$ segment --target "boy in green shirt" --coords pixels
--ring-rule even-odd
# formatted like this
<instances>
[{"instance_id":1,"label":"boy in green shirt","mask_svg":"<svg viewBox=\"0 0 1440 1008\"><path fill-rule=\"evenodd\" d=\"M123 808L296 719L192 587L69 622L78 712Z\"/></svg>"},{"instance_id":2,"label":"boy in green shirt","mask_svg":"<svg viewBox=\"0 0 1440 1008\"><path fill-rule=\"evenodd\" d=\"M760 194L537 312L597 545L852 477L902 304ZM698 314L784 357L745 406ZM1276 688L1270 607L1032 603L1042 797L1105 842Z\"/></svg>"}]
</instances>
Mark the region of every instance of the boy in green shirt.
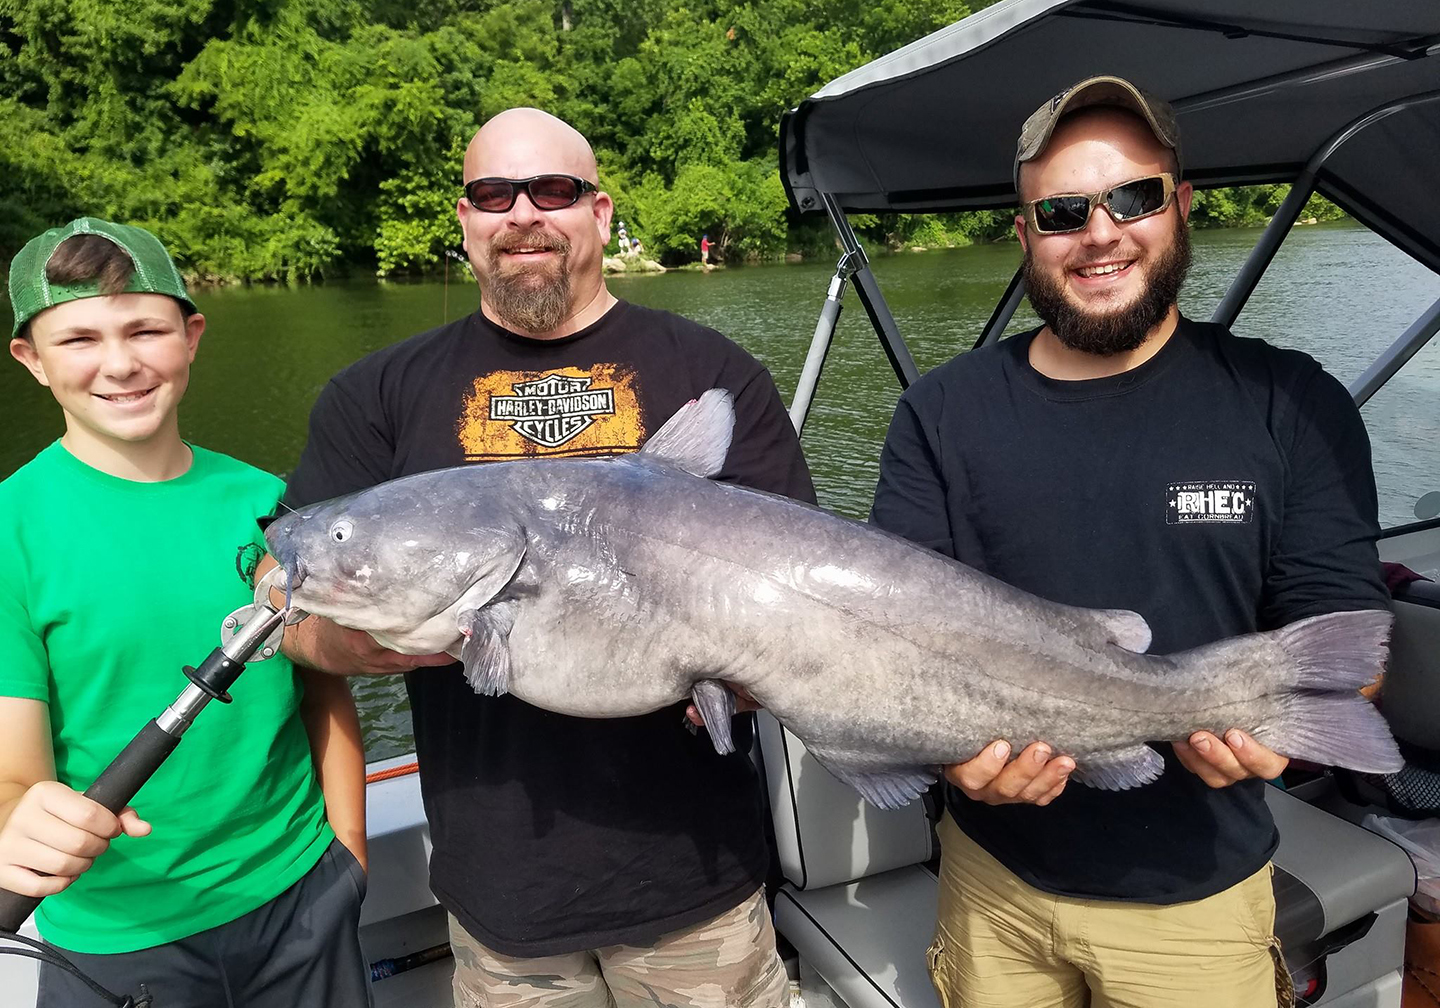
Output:
<instances>
[{"instance_id":1,"label":"boy in green shirt","mask_svg":"<svg viewBox=\"0 0 1440 1008\"><path fill-rule=\"evenodd\" d=\"M236 574L237 549L262 542L256 518L270 513L284 484L272 475L181 440L176 415L204 324L160 241L141 229L83 217L31 240L11 264L9 287L15 320L10 353L53 393L64 414L65 434L0 484L0 889L46 898L35 914L40 933L96 981L123 994L145 987L166 1008L352 1006L369 1004L368 977L356 930L364 884L364 763L354 705L343 679L295 670L283 656L252 664L232 689L234 704L207 710L186 734L184 744L117 817L81 794L131 737L183 687L180 668L215 647L223 615L250 601L251 590ZM67 972L41 965L39 1008L81 1008L95 997Z\"/></svg>"}]
</instances>

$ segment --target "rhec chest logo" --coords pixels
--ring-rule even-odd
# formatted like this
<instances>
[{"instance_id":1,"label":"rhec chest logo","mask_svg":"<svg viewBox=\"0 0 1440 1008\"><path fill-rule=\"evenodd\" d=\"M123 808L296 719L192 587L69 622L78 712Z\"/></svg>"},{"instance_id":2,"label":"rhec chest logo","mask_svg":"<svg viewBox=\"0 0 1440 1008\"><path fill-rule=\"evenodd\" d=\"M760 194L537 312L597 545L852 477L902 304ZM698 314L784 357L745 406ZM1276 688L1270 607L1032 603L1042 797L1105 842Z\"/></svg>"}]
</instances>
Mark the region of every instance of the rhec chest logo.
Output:
<instances>
[{"instance_id":1,"label":"rhec chest logo","mask_svg":"<svg viewBox=\"0 0 1440 1008\"><path fill-rule=\"evenodd\" d=\"M1256 498L1256 486L1254 482L1242 481L1203 481L1171 483L1167 489L1166 524L1209 523L1248 523L1252 522Z\"/></svg>"},{"instance_id":2,"label":"rhec chest logo","mask_svg":"<svg viewBox=\"0 0 1440 1008\"><path fill-rule=\"evenodd\" d=\"M492 395L489 402L489 420L510 421L514 430L530 440L548 448L556 448L568 442L592 425L598 416L615 415L614 388L592 388L593 378L551 373L540 379L512 384L515 395Z\"/></svg>"}]
</instances>

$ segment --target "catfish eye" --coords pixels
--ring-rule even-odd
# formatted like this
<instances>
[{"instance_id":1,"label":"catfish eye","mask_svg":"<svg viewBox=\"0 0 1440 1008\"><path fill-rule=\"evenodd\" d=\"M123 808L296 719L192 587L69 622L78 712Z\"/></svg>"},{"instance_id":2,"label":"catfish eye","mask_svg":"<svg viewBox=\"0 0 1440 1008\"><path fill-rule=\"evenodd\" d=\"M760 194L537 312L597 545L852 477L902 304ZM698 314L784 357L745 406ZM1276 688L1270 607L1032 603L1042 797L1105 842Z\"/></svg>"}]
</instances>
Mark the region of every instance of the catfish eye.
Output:
<instances>
[{"instance_id":1,"label":"catfish eye","mask_svg":"<svg viewBox=\"0 0 1440 1008\"><path fill-rule=\"evenodd\" d=\"M334 523L330 530L330 536L335 542L340 543L344 542L352 536L353 532L352 522L342 519Z\"/></svg>"}]
</instances>

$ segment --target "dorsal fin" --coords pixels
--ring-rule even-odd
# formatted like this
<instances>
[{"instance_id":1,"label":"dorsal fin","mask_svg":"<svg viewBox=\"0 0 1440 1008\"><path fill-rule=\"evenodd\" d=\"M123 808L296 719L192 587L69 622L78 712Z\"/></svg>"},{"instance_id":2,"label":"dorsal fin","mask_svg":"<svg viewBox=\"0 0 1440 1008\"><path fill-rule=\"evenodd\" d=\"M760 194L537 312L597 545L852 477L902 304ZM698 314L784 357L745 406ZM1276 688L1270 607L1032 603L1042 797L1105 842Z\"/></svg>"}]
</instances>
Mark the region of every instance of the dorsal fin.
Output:
<instances>
[{"instance_id":1,"label":"dorsal fin","mask_svg":"<svg viewBox=\"0 0 1440 1008\"><path fill-rule=\"evenodd\" d=\"M680 467L697 476L710 477L719 473L726 459L733 434L734 416L732 396L726 389L712 388L676 411L657 432L646 441L640 451Z\"/></svg>"},{"instance_id":2,"label":"dorsal fin","mask_svg":"<svg viewBox=\"0 0 1440 1008\"><path fill-rule=\"evenodd\" d=\"M1095 615L1108 633L1110 641L1120 647L1136 653L1146 653L1152 641L1152 632L1146 620L1139 614L1129 610L1109 609L1107 610L1095 610Z\"/></svg>"}]
</instances>

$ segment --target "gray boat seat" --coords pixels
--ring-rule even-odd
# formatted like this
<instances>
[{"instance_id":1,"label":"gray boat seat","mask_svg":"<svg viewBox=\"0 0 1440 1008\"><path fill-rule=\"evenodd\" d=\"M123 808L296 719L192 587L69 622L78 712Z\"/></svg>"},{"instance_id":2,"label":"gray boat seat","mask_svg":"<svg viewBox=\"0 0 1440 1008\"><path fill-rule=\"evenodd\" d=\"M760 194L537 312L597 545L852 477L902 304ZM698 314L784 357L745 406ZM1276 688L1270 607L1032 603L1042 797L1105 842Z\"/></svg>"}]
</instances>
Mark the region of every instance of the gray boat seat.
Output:
<instances>
[{"instance_id":1,"label":"gray boat seat","mask_svg":"<svg viewBox=\"0 0 1440 1008\"><path fill-rule=\"evenodd\" d=\"M1421 748L1440 752L1440 582L1416 581L1396 591L1393 606L1397 618L1391 640L1391 652L1383 687L1383 709L1393 733L1402 741Z\"/></svg>"},{"instance_id":2,"label":"gray boat seat","mask_svg":"<svg viewBox=\"0 0 1440 1008\"><path fill-rule=\"evenodd\" d=\"M798 739L765 712L757 714L758 735L780 863L786 882L775 896L775 926L851 1008L940 1008L926 970L925 951L931 939L936 910L937 881L927 864L938 856L938 845L922 801L894 811L876 810L817 763Z\"/></svg>"},{"instance_id":3,"label":"gray boat seat","mask_svg":"<svg viewBox=\"0 0 1440 1008\"><path fill-rule=\"evenodd\" d=\"M1396 616L1381 697L1381 708L1407 762L1399 772L1381 775L1337 771L1337 782L1352 803L1376 806L1377 812L1414 820L1427 819L1440 815L1440 583L1420 580L1395 590L1392 606Z\"/></svg>"},{"instance_id":4,"label":"gray boat seat","mask_svg":"<svg viewBox=\"0 0 1440 1008\"><path fill-rule=\"evenodd\" d=\"M1312 987L1315 997L1302 1003L1364 1008L1398 1008L1408 900L1415 887L1415 871L1409 857L1393 843L1276 788L1267 788L1266 797L1281 839L1275 857L1276 930L1299 991Z\"/></svg>"},{"instance_id":5,"label":"gray boat seat","mask_svg":"<svg viewBox=\"0 0 1440 1008\"><path fill-rule=\"evenodd\" d=\"M852 1008L940 1008L926 971L925 952L932 935L938 891L933 865L939 850L922 802L889 813L872 808L815 762L795 736L763 713L759 717L759 742L766 776L780 862L786 881L775 897L776 928ZM1289 951L1286 957L1304 985L1312 983L1316 999L1304 1002L1344 1008L1398 1008L1407 898L1414 889L1414 872L1406 855L1391 843L1276 788L1266 794L1281 834L1276 857L1277 931Z\"/></svg>"}]
</instances>

